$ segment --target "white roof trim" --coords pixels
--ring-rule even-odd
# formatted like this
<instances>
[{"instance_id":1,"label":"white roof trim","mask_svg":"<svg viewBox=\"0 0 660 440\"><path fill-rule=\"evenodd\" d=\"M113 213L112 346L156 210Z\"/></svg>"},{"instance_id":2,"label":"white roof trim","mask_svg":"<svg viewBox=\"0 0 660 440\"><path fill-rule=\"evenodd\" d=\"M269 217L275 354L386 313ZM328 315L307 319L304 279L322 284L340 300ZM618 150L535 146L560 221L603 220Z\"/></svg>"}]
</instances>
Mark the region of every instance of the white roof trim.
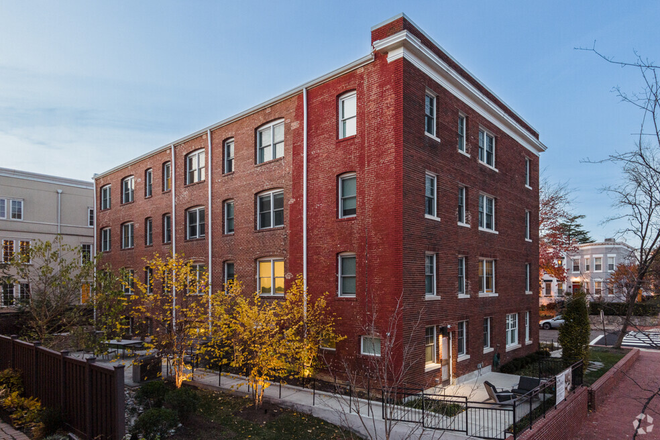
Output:
<instances>
[{"instance_id":1,"label":"white roof trim","mask_svg":"<svg viewBox=\"0 0 660 440\"><path fill-rule=\"evenodd\" d=\"M92 181L77 180L68 178L24 171L5 168L0 168L0 176L4 177L21 179L38 182L68 186L86 189L93 189L94 185Z\"/></svg>"}]
</instances>

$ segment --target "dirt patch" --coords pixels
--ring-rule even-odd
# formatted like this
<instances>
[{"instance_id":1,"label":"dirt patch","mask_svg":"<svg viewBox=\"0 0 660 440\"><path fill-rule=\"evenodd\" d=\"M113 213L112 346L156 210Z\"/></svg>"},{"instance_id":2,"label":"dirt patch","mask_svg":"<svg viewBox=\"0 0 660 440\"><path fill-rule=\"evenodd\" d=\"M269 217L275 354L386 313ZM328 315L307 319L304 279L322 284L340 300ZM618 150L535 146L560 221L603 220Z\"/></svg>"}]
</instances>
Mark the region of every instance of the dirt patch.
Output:
<instances>
[{"instance_id":1,"label":"dirt patch","mask_svg":"<svg viewBox=\"0 0 660 440\"><path fill-rule=\"evenodd\" d=\"M190 439L203 440L210 440L229 439L234 438L236 434L228 430L219 424L213 422L205 417L195 414L190 417L186 424L178 429L175 434L167 438L174 440L186 440Z\"/></svg>"},{"instance_id":2,"label":"dirt patch","mask_svg":"<svg viewBox=\"0 0 660 440\"><path fill-rule=\"evenodd\" d=\"M265 400L258 409L253 404L234 413L234 415L238 416L246 420L259 425L264 425L276 419L287 411Z\"/></svg>"}]
</instances>

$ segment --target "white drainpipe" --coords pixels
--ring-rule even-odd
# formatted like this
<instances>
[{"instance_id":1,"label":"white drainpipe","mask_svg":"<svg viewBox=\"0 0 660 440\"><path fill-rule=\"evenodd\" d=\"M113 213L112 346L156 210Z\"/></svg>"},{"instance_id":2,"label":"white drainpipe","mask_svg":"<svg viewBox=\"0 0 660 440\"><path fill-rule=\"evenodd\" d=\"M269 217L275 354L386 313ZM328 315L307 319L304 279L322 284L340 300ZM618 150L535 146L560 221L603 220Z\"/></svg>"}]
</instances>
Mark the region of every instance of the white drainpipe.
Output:
<instances>
[{"instance_id":1,"label":"white drainpipe","mask_svg":"<svg viewBox=\"0 0 660 440\"><path fill-rule=\"evenodd\" d=\"M308 201L307 186L308 158L308 119L307 96L307 88L303 88L304 121L303 158L304 162L303 175L303 269L304 293L304 308L303 312L305 321L306 321L307 311L307 266L308 262L307 235L307 205Z\"/></svg>"},{"instance_id":2,"label":"white drainpipe","mask_svg":"<svg viewBox=\"0 0 660 440\"><path fill-rule=\"evenodd\" d=\"M57 205L58 203L57 210L57 233L61 235L61 200L62 190L58 189L57 192Z\"/></svg>"},{"instance_id":3,"label":"white drainpipe","mask_svg":"<svg viewBox=\"0 0 660 440\"><path fill-rule=\"evenodd\" d=\"M171 147L171 166L172 198L172 212L171 216L172 240L173 259L176 257L176 228L175 193L176 184L175 175L176 177L175 168L175 157L174 144ZM176 281L175 274L173 271L172 300L172 318L173 330L176 323L176 289L175 285Z\"/></svg>"},{"instance_id":4,"label":"white drainpipe","mask_svg":"<svg viewBox=\"0 0 660 440\"><path fill-rule=\"evenodd\" d=\"M209 333L212 329L212 312L211 308L212 304L212 256L212 187L212 153L211 130L207 130L208 144L208 159L207 174L206 178L208 179L208 207L206 211L208 214L208 224L206 233L208 238L208 263L207 267L208 279L208 305Z\"/></svg>"}]
</instances>

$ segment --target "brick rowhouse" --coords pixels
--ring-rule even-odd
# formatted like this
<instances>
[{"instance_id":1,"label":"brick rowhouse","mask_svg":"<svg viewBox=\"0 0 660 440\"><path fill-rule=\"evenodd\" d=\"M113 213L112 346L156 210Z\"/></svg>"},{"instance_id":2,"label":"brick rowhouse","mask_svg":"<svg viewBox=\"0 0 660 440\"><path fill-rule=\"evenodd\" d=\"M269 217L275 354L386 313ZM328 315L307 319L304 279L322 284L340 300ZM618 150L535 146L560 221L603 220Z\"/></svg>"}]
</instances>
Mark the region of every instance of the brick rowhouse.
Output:
<instances>
[{"instance_id":1,"label":"brick rowhouse","mask_svg":"<svg viewBox=\"0 0 660 440\"><path fill-rule=\"evenodd\" d=\"M402 14L372 28L372 54L244 112L96 176L97 244L102 250L110 229L110 249L103 252L103 263L141 273L145 257L175 252L210 268L212 290L221 290L232 269L247 291L269 291L269 284L288 286L297 275L306 272L310 297L329 291L329 308L339 316L339 332L348 337L326 352L329 358L369 359L393 330L393 318L398 350L391 362L409 365L406 381L423 384L462 381L481 369L488 372L497 357L501 363L534 351L538 344L538 299L533 275L538 273L538 240L539 154L545 150L536 131ZM121 204L123 178L134 176L134 200ZM133 222L133 246L122 250L122 228ZM164 243L164 217L171 214L173 232L171 243ZM206 233L200 238L197 216L203 206ZM152 245L146 241L147 218L152 220ZM152 193L147 197L147 172L151 169ZM165 183L167 163L172 174L170 190ZM110 207L102 210L102 198L111 195ZM233 232L227 229L233 219Z\"/></svg>"}]
</instances>

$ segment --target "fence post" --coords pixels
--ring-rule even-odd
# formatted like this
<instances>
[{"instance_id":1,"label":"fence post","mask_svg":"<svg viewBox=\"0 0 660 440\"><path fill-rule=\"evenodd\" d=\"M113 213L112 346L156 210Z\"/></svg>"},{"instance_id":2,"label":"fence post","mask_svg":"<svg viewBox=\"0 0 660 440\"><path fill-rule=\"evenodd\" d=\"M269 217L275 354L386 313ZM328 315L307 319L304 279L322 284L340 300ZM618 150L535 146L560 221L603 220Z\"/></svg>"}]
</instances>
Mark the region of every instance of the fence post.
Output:
<instances>
[{"instance_id":1,"label":"fence post","mask_svg":"<svg viewBox=\"0 0 660 440\"><path fill-rule=\"evenodd\" d=\"M422 389L422 426L425 427L425 402L424 393L424 389Z\"/></svg>"},{"instance_id":2,"label":"fence post","mask_svg":"<svg viewBox=\"0 0 660 440\"><path fill-rule=\"evenodd\" d=\"M69 354L69 350L64 350L60 352L60 370L61 374L60 385L60 409L66 421L66 397L65 392L67 388L66 385L66 364L65 359Z\"/></svg>"},{"instance_id":3,"label":"fence post","mask_svg":"<svg viewBox=\"0 0 660 440\"><path fill-rule=\"evenodd\" d=\"M42 343L39 341L34 341L33 344L33 387L32 392L33 396L43 400L43 397L40 392L42 389L38 381L39 381L41 375L38 372L38 353L39 347Z\"/></svg>"},{"instance_id":4,"label":"fence post","mask_svg":"<svg viewBox=\"0 0 660 440\"><path fill-rule=\"evenodd\" d=\"M92 402L92 383L91 364L95 362L96 357L86 358L85 373L85 420L87 439L92 439L94 438L92 426L92 414L91 410Z\"/></svg>"},{"instance_id":5,"label":"fence post","mask_svg":"<svg viewBox=\"0 0 660 440\"><path fill-rule=\"evenodd\" d=\"M517 428L516 411L516 407L517 405L515 400L514 399L513 406L513 436L514 440L517 438Z\"/></svg>"},{"instance_id":6,"label":"fence post","mask_svg":"<svg viewBox=\"0 0 660 440\"><path fill-rule=\"evenodd\" d=\"M15 342L18 337L17 335L11 335L11 347L10 364L10 368L14 369L16 364L15 359Z\"/></svg>"},{"instance_id":7,"label":"fence post","mask_svg":"<svg viewBox=\"0 0 660 440\"><path fill-rule=\"evenodd\" d=\"M533 396L530 396L529 399L529 427L530 431L532 429L533 421Z\"/></svg>"},{"instance_id":8,"label":"fence post","mask_svg":"<svg viewBox=\"0 0 660 440\"><path fill-rule=\"evenodd\" d=\"M315 401L316 383L316 379L314 378L312 378L313 384L312 382L313 388L313 406L315 406Z\"/></svg>"},{"instance_id":9,"label":"fence post","mask_svg":"<svg viewBox=\"0 0 660 440\"><path fill-rule=\"evenodd\" d=\"M113 423L114 440L121 440L125 434L125 406L124 383L124 365L114 365L114 377L112 382L115 386L115 391L116 401L113 406L113 411L115 415Z\"/></svg>"}]
</instances>

